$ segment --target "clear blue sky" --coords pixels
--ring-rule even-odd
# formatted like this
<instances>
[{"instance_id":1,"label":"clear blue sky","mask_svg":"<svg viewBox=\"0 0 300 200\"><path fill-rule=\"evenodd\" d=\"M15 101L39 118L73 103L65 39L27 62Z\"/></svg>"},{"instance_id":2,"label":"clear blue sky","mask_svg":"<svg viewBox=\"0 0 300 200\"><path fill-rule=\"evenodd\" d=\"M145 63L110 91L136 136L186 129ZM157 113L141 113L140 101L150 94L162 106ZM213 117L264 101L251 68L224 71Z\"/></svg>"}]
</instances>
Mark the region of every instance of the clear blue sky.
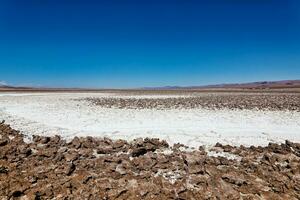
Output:
<instances>
[{"instance_id":1,"label":"clear blue sky","mask_svg":"<svg viewBox=\"0 0 300 200\"><path fill-rule=\"evenodd\" d=\"M78 0L0 0L0 80L16 85L27 85L61 87L122 87L120 88L151 86L180 85L184 86L234 82L244 82L262 80L300 79L300 0L108 0L104 1Z\"/></svg>"}]
</instances>

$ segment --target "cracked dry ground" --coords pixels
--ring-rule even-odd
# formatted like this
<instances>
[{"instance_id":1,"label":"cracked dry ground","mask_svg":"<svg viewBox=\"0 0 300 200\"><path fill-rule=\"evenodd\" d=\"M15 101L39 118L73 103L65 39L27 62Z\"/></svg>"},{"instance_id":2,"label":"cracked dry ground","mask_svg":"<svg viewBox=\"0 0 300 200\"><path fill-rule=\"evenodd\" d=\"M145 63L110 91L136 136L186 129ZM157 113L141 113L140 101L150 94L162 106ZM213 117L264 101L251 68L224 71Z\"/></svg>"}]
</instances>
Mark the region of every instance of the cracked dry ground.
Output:
<instances>
[{"instance_id":1,"label":"cracked dry ground","mask_svg":"<svg viewBox=\"0 0 300 200\"><path fill-rule=\"evenodd\" d=\"M67 142L59 137L49 137L33 136L33 143L25 143L23 135L3 122L0 126L0 199L290 199L300 199L300 144L294 143L288 141L284 144L270 144L266 147L233 147L226 145L216 144L213 151L228 152L241 159L232 160L222 157L214 157L208 156L205 150L201 147L197 150L185 152L183 146L178 144L171 147L165 142L155 139L138 139L129 143L123 140L98 139L90 137L80 138L74 138L71 142Z\"/></svg>"}]
</instances>

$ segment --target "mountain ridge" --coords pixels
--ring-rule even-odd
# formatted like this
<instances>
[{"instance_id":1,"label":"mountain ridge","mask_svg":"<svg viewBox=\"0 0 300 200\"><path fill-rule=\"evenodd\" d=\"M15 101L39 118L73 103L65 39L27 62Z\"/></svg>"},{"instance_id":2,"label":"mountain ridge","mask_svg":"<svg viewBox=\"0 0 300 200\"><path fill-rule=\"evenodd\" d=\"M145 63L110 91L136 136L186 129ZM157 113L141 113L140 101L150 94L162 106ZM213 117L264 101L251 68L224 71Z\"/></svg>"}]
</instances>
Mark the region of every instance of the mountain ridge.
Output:
<instances>
[{"instance_id":1,"label":"mountain ridge","mask_svg":"<svg viewBox=\"0 0 300 200\"><path fill-rule=\"evenodd\" d=\"M174 86L154 87L145 87L142 89L200 89L219 88L238 88L253 89L272 88L296 88L300 87L300 80L281 80L279 81L258 81L254 82L238 83L230 83L214 84L198 86Z\"/></svg>"},{"instance_id":2,"label":"mountain ridge","mask_svg":"<svg viewBox=\"0 0 300 200\"><path fill-rule=\"evenodd\" d=\"M192 86L173 86L153 87L131 88L132 89L156 90L169 90L192 89L257 89L290 88L300 88L300 79L298 80L291 80L269 81L261 81L242 83L232 83L212 84L208 85ZM72 87L74 88L52 87L33 87L19 86L15 86L4 84L2 84L6 82L1 81L3 82L0 82L0 90L55 90L70 90L74 91L87 90L108 90L111 88L80 88ZM115 89L118 90L123 90L121 89Z\"/></svg>"}]
</instances>

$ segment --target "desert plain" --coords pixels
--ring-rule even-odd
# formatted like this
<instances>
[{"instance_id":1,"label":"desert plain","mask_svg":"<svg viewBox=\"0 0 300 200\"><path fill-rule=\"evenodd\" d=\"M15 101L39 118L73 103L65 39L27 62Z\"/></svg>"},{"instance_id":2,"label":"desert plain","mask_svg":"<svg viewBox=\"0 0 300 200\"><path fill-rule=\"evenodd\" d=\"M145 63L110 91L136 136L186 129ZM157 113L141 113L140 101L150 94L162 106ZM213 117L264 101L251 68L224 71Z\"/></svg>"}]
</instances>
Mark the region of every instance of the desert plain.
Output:
<instances>
[{"instance_id":1,"label":"desert plain","mask_svg":"<svg viewBox=\"0 0 300 200\"><path fill-rule=\"evenodd\" d=\"M183 90L115 90L93 91L8 91L0 93L0 128L0 198L5 199L167 199L300 199L300 93L297 89L289 90L280 89L276 90Z\"/></svg>"}]
</instances>

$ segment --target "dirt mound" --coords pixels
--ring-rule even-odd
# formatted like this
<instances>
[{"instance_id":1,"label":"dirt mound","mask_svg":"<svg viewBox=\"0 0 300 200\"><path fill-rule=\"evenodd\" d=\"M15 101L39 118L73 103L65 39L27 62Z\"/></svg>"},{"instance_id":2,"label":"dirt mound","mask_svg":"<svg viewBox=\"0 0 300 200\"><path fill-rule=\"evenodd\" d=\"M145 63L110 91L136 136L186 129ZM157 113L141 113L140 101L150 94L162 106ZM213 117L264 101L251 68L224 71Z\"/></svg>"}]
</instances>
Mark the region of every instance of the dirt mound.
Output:
<instances>
[{"instance_id":1,"label":"dirt mound","mask_svg":"<svg viewBox=\"0 0 300 200\"><path fill-rule=\"evenodd\" d=\"M164 141L156 139L137 139L131 142L120 140L113 141L107 138L99 139L90 137L80 138L75 137L71 142L67 142L59 137L46 137L34 136L32 143L25 143L23 135L3 122L0 125L0 199L148 199L300 199L300 144L294 143L288 141L284 144L270 144L266 147L235 147L218 144L208 153L200 146L198 150L190 151L185 151L183 145L178 144L171 147Z\"/></svg>"}]
</instances>

